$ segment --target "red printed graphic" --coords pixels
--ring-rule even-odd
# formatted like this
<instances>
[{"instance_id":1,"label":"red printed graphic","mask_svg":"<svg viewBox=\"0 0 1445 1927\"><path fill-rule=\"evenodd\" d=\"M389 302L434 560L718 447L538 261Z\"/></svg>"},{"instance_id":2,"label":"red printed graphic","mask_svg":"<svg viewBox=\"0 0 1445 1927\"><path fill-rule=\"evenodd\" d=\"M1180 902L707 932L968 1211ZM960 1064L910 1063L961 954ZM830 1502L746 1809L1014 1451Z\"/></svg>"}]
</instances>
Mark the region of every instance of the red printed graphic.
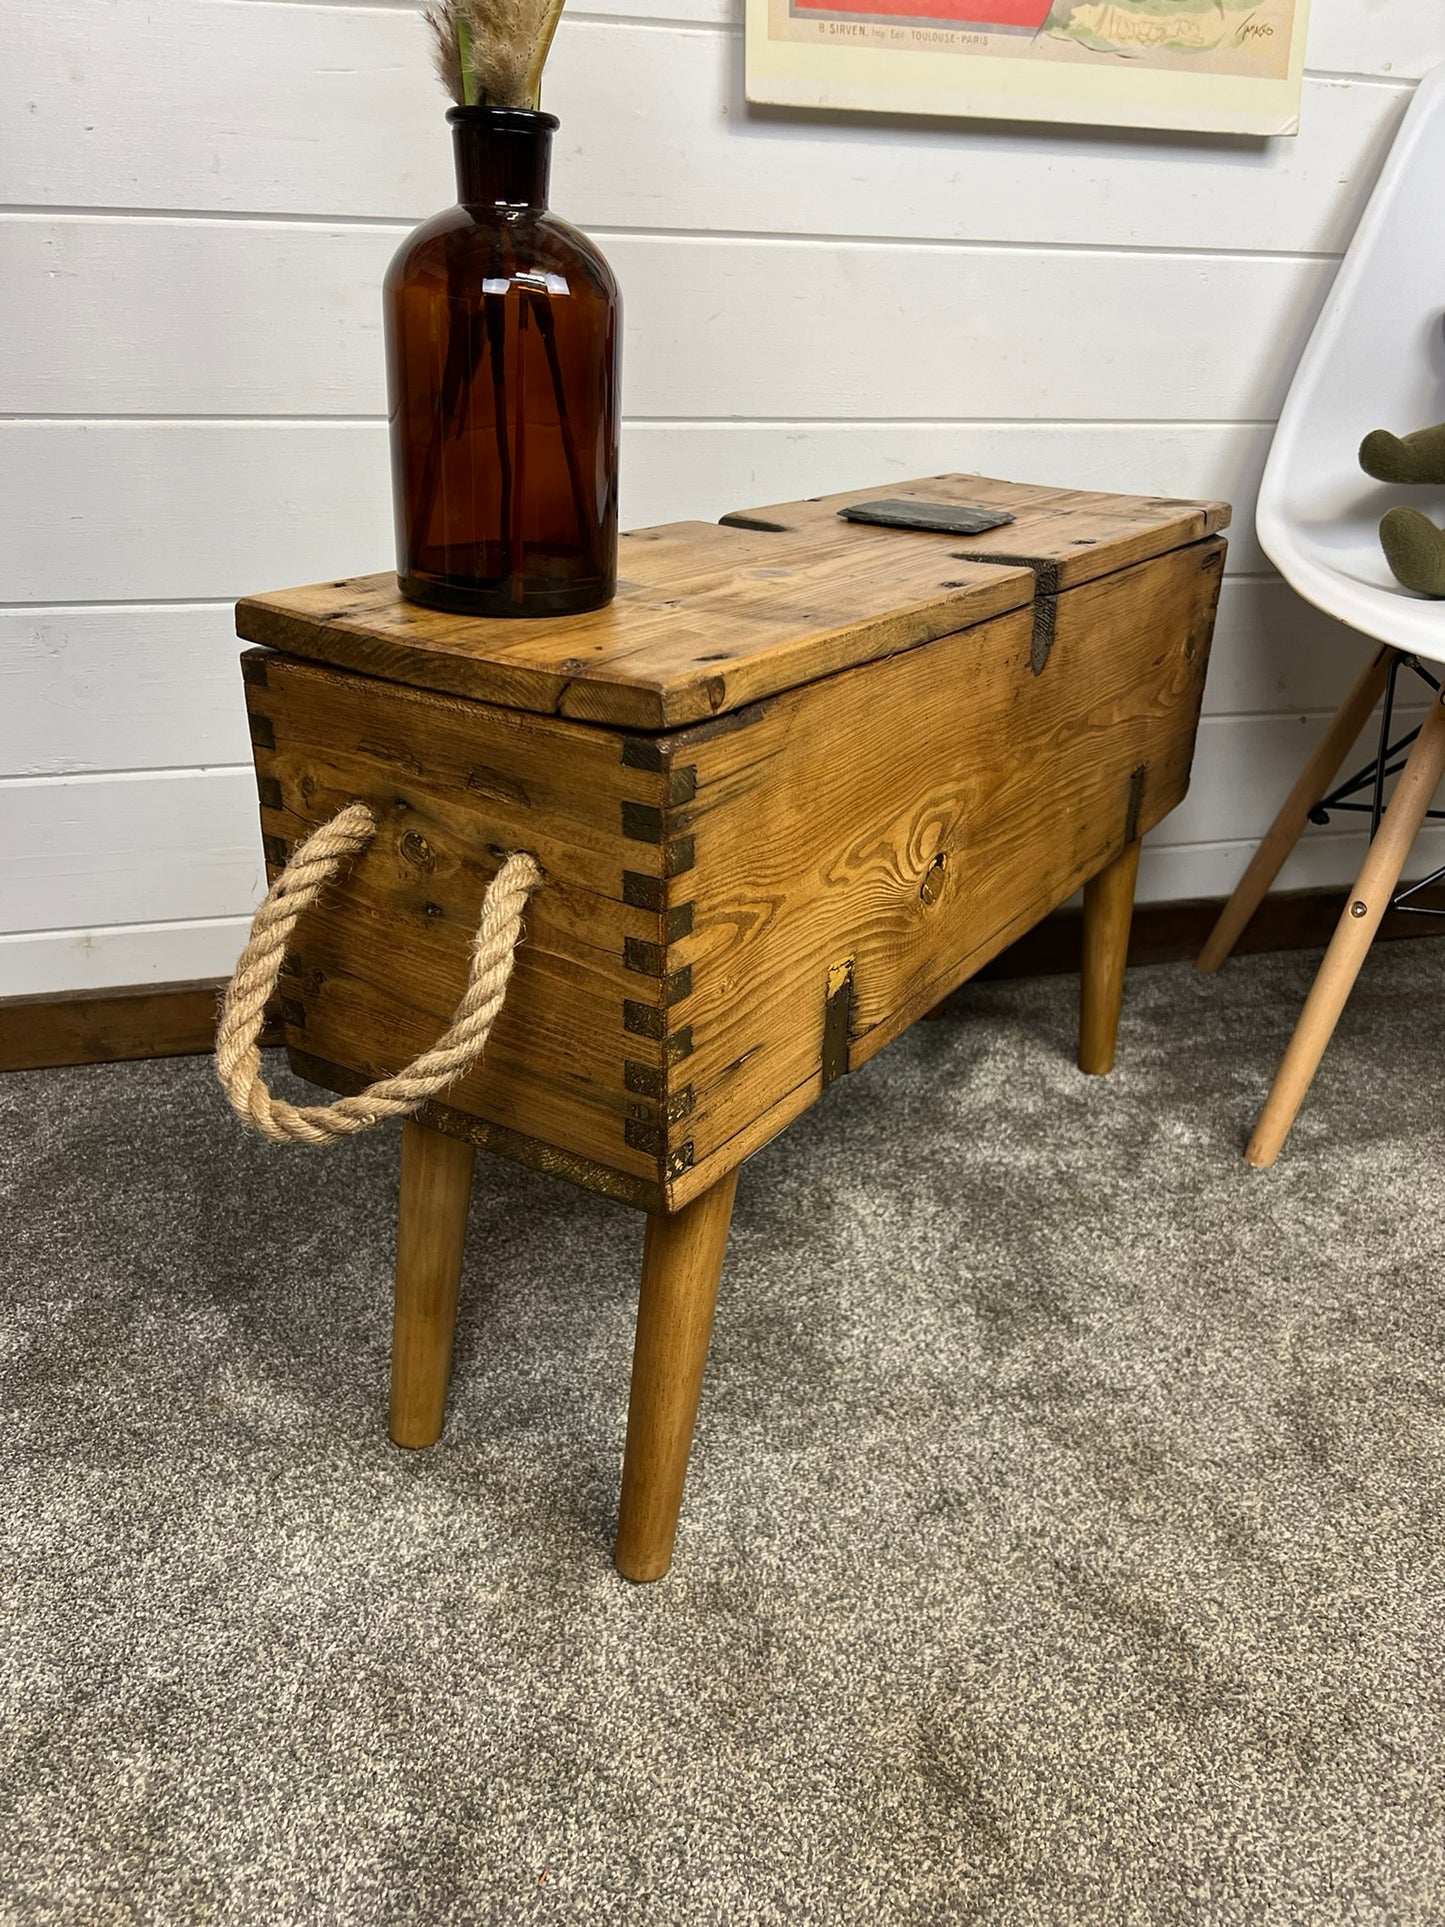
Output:
<instances>
[{"instance_id":1,"label":"red printed graphic","mask_svg":"<svg viewBox=\"0 0 1445 1927\"><path fill-rule=\"evenodd\" d=\"M792 0L795 14L822 13L862 18L897 17L944 22L960 28L990 29L1011 28L1035 31L1042 27L1050 12L1052 0Z\"/></svg>"}]
</instances>

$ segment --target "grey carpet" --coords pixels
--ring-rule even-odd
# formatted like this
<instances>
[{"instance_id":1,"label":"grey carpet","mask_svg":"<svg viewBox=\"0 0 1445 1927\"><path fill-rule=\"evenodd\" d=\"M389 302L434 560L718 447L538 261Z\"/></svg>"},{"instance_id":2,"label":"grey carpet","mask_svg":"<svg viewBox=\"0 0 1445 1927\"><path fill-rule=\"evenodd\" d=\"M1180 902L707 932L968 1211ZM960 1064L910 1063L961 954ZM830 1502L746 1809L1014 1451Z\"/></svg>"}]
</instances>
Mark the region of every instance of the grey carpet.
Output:
<instances>
[{"instance_id":1,"label":"grey carpet","mask_svg":"<svg viewBox=\"0 0 1445 1927\"><path fill-rule=\"evenodd\" d=\"M240 1132L196 1059L0 1079L7 1192L0 1372L0 1919L21 1923L722 1923L1419 1922L1445 1919L1445 1708L1441 1688L1445 1216L1442 1212L1442 943L1377 951L1281 1166L1252 1174L1238 1154L1315 959L1250 959L1210 982L1181 967L1135 973L1114 1077L1087 1081L1072 1068L1072 980L976 985L828 1097L745 1169L674 1576L639 1590L609 1567L641 1226L636 1215L498 1161L480 1160L450 1422L439 1448L410 1456L387 1444L383 1420L396 1141L389 1133L326 1151L276 1150Z\"/></svg>"}]
</instances>

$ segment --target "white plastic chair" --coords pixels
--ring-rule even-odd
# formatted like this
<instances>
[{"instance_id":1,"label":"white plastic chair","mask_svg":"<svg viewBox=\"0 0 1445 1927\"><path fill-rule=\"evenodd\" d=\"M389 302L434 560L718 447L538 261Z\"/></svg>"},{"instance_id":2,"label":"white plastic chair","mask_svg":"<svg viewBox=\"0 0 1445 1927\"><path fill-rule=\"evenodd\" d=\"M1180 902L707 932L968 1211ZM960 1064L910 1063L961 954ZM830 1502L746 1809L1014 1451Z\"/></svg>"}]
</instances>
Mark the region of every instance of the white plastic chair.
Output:
<instances>
[{"instance_id":1,"label":"white plastic chair","mask_svg":"<svg viewBox=\"0 0 1445 1927\"><path fill-rule=\"evenodd\" d=\"M1213 972L1224 962L1335 777L1400 661L1414 659L1430 681L1445 673L1445 602L1414 596L1394 581L1380 547L1377 524L1387 508L1403 502L1445 521L1445 490L1385 486L1362 474L1357 449L1367 431L1381 426L1401 435L1445 421L1445 222L1440 187L1445 180L1445 66L1440 66L1419 87L1295 375L1272 445L1256 510L1260 543L1293 588L1310 602L1374 640L1377 646L1265 837L1198 959L1199 969ZM1250 1163L1268 1167L1279 1154L1386 910L1445 768L1445 699L1437 695L1413 745L1245 1152Z\"/></svg>"}]
</instances>

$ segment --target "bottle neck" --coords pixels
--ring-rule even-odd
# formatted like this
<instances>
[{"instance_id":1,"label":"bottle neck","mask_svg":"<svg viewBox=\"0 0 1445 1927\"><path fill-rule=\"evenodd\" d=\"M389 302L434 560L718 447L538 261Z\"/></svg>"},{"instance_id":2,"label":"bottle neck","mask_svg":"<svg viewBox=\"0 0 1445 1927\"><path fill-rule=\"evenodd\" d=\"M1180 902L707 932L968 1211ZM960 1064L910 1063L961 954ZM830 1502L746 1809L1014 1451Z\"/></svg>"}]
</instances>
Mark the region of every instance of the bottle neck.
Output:
<instances>
[{"instance_id":1,"label":"bottle neck","mask_svg":"<svg viewBox=\"0 0 1445 1927\"><path fill-rule=\"evenodd\" d=\"M452 127L458 198L462 205L521 208L540 211L547 209L552 137L558 122L554 116L537 111L513 108L458 107L446 115Z\"/></svg>"}]
</instances>

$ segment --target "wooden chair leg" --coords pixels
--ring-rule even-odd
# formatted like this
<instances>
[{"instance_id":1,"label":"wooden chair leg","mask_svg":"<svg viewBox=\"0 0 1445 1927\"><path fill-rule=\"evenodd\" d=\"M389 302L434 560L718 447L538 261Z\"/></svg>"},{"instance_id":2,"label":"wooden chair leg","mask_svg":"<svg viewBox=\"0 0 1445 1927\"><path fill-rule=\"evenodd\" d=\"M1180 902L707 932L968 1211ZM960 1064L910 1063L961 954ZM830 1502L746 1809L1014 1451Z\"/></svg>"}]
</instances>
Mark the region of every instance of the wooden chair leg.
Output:
<instances>
[{"instance_id":1,"label":"wooden chair leg","mask_svg":"<svg viewBox=\"0 0 1445 1927\"><path fill-rule=\"evenodd\" d=\"M1225 907L1197 959L1196 968L1205 974L1216 972L1226 960L1299 839L1310 812L1327 793L1344 760L1383 693L1395 649L1380 644L1342 704L1319 746L1309 759Z\"/></svg>"},{"instance_id":2,"label":"wooden chair leg","mask_svg":"<svg viewBox=\"0 0 1445 1927\"><path fill-rule=\"evenodd\" d=\"M442 1432L475 1154L474 1147L407 1118L403 1125L390 1406L390 1435L397 1444L416 1449L434 1444Z\"/></svg>"},{"instance_id":3,"label":"wooden chair leg","mask_svg":"<svg viewBox=\"0 0 1445 1927\"><path fill-rule=\"evenodd\" d=\"M1106 1074L1113 1068L1141 843L1136 839L1085 886L1078 1065L1087 1074Z\"/></svg>"},{"instance_id":4,"label":"wooden chair leg","mask_svg":"<svg viewBox=\"0 0 1445 1927\"><path fill-rule=\"evenodd\" d=\"M660 1579L670 1567L716 1300L737 1184L736 1168L677 1214L648 1216L631 1389L615 1563L623 1576L638 1582Z\"/></svg>"},{"instance_id":5,"label":"wooden chair leg","mask_svg":"<svg viewBox=\"0 0 1445 1927\"><path fill-rule=\"evenodd\" d=\"M1431 800L1445 770L1445 696L1434 702L1410 755L1308 997L1246 1151L1248 1163L1266 1168L1276 1160L1319 1064L1397 884Z\"/></svg>"}]
</instances>

